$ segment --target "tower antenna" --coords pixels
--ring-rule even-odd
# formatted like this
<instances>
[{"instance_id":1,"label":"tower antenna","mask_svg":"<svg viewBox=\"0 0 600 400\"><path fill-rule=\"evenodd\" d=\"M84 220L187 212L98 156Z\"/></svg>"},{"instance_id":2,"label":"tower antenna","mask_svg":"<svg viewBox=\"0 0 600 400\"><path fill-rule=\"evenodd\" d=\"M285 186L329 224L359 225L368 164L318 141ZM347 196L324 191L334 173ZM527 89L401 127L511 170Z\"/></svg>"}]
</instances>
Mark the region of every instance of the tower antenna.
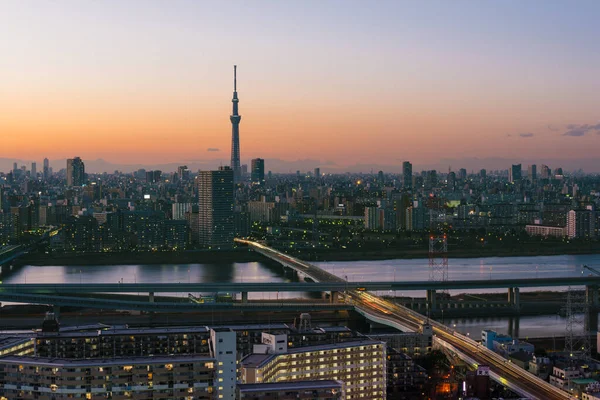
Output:
<instances>
[{"instance_id":1,"label":"tower antenna","mask_svg":"<svg viewBox=\"0 0 600 400\"><path fill-rule=\"evenodd\" d=\"M234 65L234 92L237 91L237 80L236 75L237 77L236 69L237 71L237 65Z\"/></svg>"}]
</instances>

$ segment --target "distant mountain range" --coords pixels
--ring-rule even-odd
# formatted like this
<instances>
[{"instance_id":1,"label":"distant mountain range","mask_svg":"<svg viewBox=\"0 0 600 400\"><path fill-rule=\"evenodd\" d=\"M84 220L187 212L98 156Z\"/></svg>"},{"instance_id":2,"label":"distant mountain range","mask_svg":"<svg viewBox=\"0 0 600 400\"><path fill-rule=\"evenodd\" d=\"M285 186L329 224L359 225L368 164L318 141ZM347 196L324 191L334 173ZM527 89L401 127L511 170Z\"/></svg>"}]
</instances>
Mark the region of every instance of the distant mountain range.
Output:
<instances>
[{"instance_id":1,"label":"distant mountain range","mask_svg":"<svg viewBox=\"0 0 600 400\"><path fill-rule=\"evenodd\" d=\"M490 170L506 170L513 164L522 163L524 171L530 163L534 163L538 165L545 164L553 169L561 167L566 171L582 170L588 173L600 172L600 159L589 158L585 159L554 159L538 160L534 159L525 161L519 159L501 158L472 158L452 158L442 159L438 162L425 164L414 163L412 171L435 169L442 172L447 172L450 165L453 171L464 168L469 172L477 172L483 168ZM307 159L291 161L278 159L265 159L265 170L277 173L294 173L298 170L303 172L310 171L319 166L322 172L327 173L361 172L365 173L383 171L387 173L400 173L402 169L402 160L387 164L358 164L340 165L330 161L323 162L319 160ZM152 170L156 169L165 172L175 172L180 165L187 165L191 171L216 169L224 163L219 160L191 160L173 163L156 164L152 163L138 164L129 164L113 163L102 159L90 160L84 159L85 167L87 172L96 173L107 172L111 173L115 171L130 172L140 169ZM13 163L17 162L18 166L25 165L30 169L32 160L0 158L0 171L9 172L13 167ZM58 159L50 161L50 166L56 172L66 167L66 159ZM43 160L35 160L37 164L37 171L43 171Z\"/></svg>"}]
</instances>

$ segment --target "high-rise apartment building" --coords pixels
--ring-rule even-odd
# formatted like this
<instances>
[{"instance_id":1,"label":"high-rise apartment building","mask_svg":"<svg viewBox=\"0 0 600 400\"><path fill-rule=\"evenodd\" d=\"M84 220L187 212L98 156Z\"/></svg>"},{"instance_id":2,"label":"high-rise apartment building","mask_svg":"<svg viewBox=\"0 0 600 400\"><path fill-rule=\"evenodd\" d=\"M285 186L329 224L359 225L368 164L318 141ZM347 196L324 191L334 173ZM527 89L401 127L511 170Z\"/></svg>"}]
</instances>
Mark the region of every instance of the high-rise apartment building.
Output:
<instances>
[{"instance_id":1,"label":"high-rise apartment building","mask_svg":"<svg viewBox=\"0 0 600 400\"><path fill-rule=\"evenodd\" d=\"M75 158L67 160L67 167L66 171L67 175L67 186L82 186L85 181L85 169L83 161L79 157L75 157Z\"/></svg>"},{"instance_id":2,"label":"high-rise apartment building","mask_svg":"<svg viewBox=\"0 0 600 400\"><path fill-rule=\"evenodd\" d=\"M212 357L218 361L216 380L217 380L216 391L216 398L234 400L236 393L237 371L237 355L236 332L228 328L215 328L210 330L210 350Z\"/></svg>"},{"instance_id":3,"label":"high-rise apartment building","mask_svg":"<svg viewBox=\"0 0 600 400\"><path fill-rule=\"evenodd\" d=\"M568 238L590 238L595 235L594 222L594 212L592 208L586 209L570 210L567 214L567 224L566 228Z\"/></svg>"},{"instance_id":4,"label":"high-rise apartment building","mask_svg":"<svg viewBox=\"0 0 600 400\"><path fill-rule=\"evenodd\" d=\"M512 165L510 169L509 170L509 182L512 183L518 182L521 180L522 176L521 168L521 164L515 164L517 165Z\"/></svg>"},{"instance_id":5,"label":"high-rise apartment building","mask_svg":"<svg viewBox=\"0 0 600 400\"><path fill-rule=\"evenodd\" d=\"M0 399L95 399L118 398L139 400L151 398L170 399L214 399L214 386L221 383L214 378L218 367L214 358L201 355L167 355L166 356L93 359L63 359L14 356L3 357L0 362Z\"/></svg>"},{"instance_id":6,"label":"high-rise apartment building","mask_svg":"<svg viewBox=\"0 0 600 400\"><path fill-rule=\"evenodd\" d=\"M403 161L403 187L406 189L410 190L413 188L412 181L412 165L409 161L405 161L404 163Z\"/></svg>"},{"instance_id":7,"label":"high-rise apartment building","mask_svg":"<svg viewBox=\"0 0 600 400\"><path fill-rule=\"evenodd\" d=\"M371 340L358 341L287 349L282 351L276 350L248 355L241 361L240 380L242 384L257 383L278 383L319 379L320 380L338 380L343 382L343 388L347 399L386 399L386 345L382 342Z\"/></svg>"},{"instance_id":8,"label":"high-rise apartment building","mask_svg":"<svg viewBox=\"0 0 600 400\"><path fill-rule=\"evenodd\" d=\"M234 171L229 167L222 167L216 171L200 171L197 180L198 193L199 241L201 245L220 248L233 246L234 231Z\"/></svg>"},{"instance_id":9,"label":"high-rise apartment building","mask_svg":"<svg viewBox=\"0 0 600 400\"><path fill-rule=\"evenodd\" d=\"M263 185L265 181L264 174L264 159L260 158L256 158L251 161L251 179L252 183L256 184Z\"/></svg>"}]
</instances>

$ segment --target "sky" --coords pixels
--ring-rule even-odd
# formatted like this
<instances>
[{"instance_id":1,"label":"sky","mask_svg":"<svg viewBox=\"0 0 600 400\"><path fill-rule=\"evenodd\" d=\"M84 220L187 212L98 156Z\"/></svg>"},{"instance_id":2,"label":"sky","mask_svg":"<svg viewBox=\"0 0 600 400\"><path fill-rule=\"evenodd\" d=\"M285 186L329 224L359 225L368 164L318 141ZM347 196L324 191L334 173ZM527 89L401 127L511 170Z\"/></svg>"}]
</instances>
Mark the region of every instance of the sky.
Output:
<instances>
[{"instance_id":1,"label":"sky","mask_svg":"<svg viewBox=\"0 0 600 400\"><path fill-rule=\"evenodd\" d=\"M526 160L594 158L600 149L600 30L598 1L509 0L503 1L362 1L342 0L270 1L0 0L0 157L30 159L79 157L119 163L168 163L183 160L229 160L231 144L231 106L233 65L237 63L241 121L240 130L242 163L256 157L290 160L309 159L340 167L355 164L397 165L406 159L421 165L443 159L507 157Z\"/></svg>"}]
</instances>

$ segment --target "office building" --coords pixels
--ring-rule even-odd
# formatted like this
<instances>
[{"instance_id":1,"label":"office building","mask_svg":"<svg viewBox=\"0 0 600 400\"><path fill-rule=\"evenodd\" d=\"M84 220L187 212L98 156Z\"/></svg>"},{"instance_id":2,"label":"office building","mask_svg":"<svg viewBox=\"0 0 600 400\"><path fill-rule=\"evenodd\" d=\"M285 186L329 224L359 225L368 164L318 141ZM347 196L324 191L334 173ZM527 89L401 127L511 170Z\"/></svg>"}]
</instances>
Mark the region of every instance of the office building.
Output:
<instances>
[{"instance_id":1,"label":"office building","mask_svg":"<svg viewBox=\"0 0 600 400\"><path fill-rule=\"evenodd\" d=\"M253 184L264 185L265 181L264 166L264 159L256 158L251 161L251 181Z\"/></svg>"},{"instance_id":2,"label":"office building","mask_svg":"<svg viewBox=\"0 0 600 400\"><path fill-rule=\"evenodd\" d=\"M456 187L456 174L453 172L449 172L447 179L447 189L452 192L455 191Z\"/></svg>"},{"instance_id":3,"label":"office building","mask_svg":"<svg viewBox=\"0 0 600 400\"><path fill-rule=\"evenodd\" d=\"M342 381L346 399L381 399L386 398L387 383L386 378L387 359L385 343L372 340L357 340L359 341L293 348L280 352L269 345L267 352L255 353L243 358L240 364L240 380L241 384L266 383L277 383L312 380L316 379ZM283 341L288 342L284 337Z\"/></svg>"},{"instance_id":4,"label":"office building","mask_svg":"<svg viewBox=\"0 0 600 400\"><path fill-rule=\"evenodd\" d=\"M551 170L548 166L543 164L541 167L541 171L540 178L542 179L546 179L546 180L551 178Z\"/></svg>"},{"instance_id":5,"label":"office building","mask_svg":"<svg viewBox=\"0 0 600 400\"><path fill-rule=\"evenodd\" d=\"M537 165L533 164L528 166L528 179L530 183L532 183L536 182L537 178Z\"/></svg>"},{"instance_id":6,"label":"office building","mask_svg":"<svg viewBox=\"0 0 600 400\"><path fill-rule=\"evenodd\" d=\"M67 160L67 167L66 171L67 177L67 186L82 186L85 182L85 169L83 161L79 157L75 157L75 158Z\"/></svg>"},{"instance_id":7,"label":"office building","mask_svg":"<svg viewBox=\"0 0 600 400\"><path fill-rule=\"evenodd\" d=\"M465 168L460 168L462 169L459 169L458 179L462 181L466 180L467 176L467 172Z\"/></svg>"},{"instance_id":8,"label":"office building","mask_svg":"<svg viewBox=\"0 0 600 400\"><path fill-rule=\"evenodd\" d=\"M185 181L189 180L190 175L190 171L186 165L184 165L178 167L177 174L179 180Z\"/></svg>"},{"instance_id":9,"label":"office building","mask_svg":"<svg viewBox=\"0 0 600 400\"><path fill-rule=\"evenodd\" d=\"M36 179L37 177L37 166L36 162L32 162L31 167L31 171L30 175L32 179Z\"/></svg>"},{"instance_id":10,"label":"office building","mask_svg":"<svg viewBox=\"0 0 600 400\"><path fill-rule=\"evenodd\" d=\"M198 190L198 205L199 223L198 221L199 235L198 242L202 245L214 248L224 248L233 246L233 241L235 229L234 222L234 173L232 169L228 167L222 167L216 171L201 171L198 176L197 182Z\"/></svg>"},{"instance_id":11,"label":"office building","mask_svg":"<svg viewBox=\"0 0 600 400\"><path fill-rule=\"evenodd\" d=\"M405 161L404 163L403 161L403 187L408 190L410 190L413 188L412 173L412 165L409 161Z\"/></svg>"},{"instance_id":12,"label":"office building","mask_svg":"<svg viewBox=\"0 0 600 400\"><path fill-rule=\"evenodd\" d=\"M509 182L511 183L515 183L521 181L522 175L521 168L521 164L515 164L517 165L512 165L510 169L509 170Z\"/></svg>"},{"instance_id":13,"label":"office building","mask_svg":"<svg viewBox=\"0 0 600 400\"><path fill-rule=\"evenodd\" d=\"M48 158L44 158L43 165L43 177L44 179L48 179L50 176L50 171L49 162Z\"/></svg>"},{"instance_id":14,"label":"office building","mask_svg":"<svg viewBox=\"0 0 600 400\"><path fill-rule=\"evenodd\" d=\"M319 167L318 167L314 169L314 174L315 178L320 178L321 176L321 172Z\"/></svg>"},{"instance_id":15,"label":"office building","mask_svg":"<svg viewBox=\"0 0 600 400\"><path fill-rule=\"evenodd\" d=\"M239 125L242 117L238 113L238 105L239 101L237 93L237 79L236 74L237 70L237 66L234 65L234 89L232 102L233 104L233 109L230 118L232 125L232 137L231 160L231 168L233 172L234 183L238 183L241 179L242 171L241 173L240 150Z\"/></svg>"}]
</instances>

